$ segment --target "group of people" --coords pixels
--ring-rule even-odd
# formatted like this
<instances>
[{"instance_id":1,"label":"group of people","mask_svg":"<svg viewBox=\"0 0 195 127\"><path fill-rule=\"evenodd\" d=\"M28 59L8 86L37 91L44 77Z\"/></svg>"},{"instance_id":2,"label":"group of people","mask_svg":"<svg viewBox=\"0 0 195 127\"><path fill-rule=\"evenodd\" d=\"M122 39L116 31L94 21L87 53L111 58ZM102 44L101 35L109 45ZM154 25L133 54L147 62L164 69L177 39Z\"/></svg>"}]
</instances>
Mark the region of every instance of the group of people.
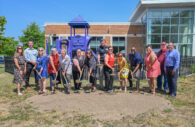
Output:
<instances>
[{"instance_id":1,"label":"group of people","mask_svg":"<svg viewBox=\"0 0 195 127\"><path fill-rule=\"evenodd\" d=\"M119 79L120 83L120 90L123 91L123 80L124 82L124 91L127 92L127 84L129 79L130 87L133 87L133 82L136 81L136 91L134 92L139 92L140 81L142 76L142 69L144 68L146 76L152 94L155 94L156 78L157 80L157 85L158 89L162 89L162 79L164 76L164 90L169 92L170 96L176 96L177 87L178 67L179 69L180 56L178 51L174 49L173 43L169 43L167 50L166 42L161 42L161 49L156 55L151 46L147 46L147 50L145 59L143 60L142 56L137 52L135 47L131 47L131 51L129 54L129 58L128 62L121 52L117 53L115 58L112 46L106 46L106 40L103 39L97 51L97 60L90 49L87 50L85 55L83 55L81 49L76 50L76 55L71 59L67 54L66 48L61 50L59 55L57 49L52 47L50 57L46 56L45 52L43 48L38 48L38 50L33 48L33 41L28 41L28 48L24 50L22 46L18 46L15 53L14 58L14 78L13 82L17 84L18 95L22 95L20 88L23 81L25 81L25 87L30 90L29 82L29 78L33 70L34 72L36 85L39 86L39 94L46 94L46 80L49 76L50 80L51 93L54 94L55 92L55 88L62 82L63 85L67 94L70 94L71 86L71 78L73 77L75 92L78 93L81 88L81 81L83 76L84 70L87 71L88 82L91 84L91 91L95 93L97 86L96 82L97 78L97 72L99 75L99 89L108 92L113 92L113 86L114 76L118 74ZM105 86L102 84L105 78ZM145 66L143 65L145 60ZM117 71L118 73L114 73Z\"/></svg>"}]
</instances>

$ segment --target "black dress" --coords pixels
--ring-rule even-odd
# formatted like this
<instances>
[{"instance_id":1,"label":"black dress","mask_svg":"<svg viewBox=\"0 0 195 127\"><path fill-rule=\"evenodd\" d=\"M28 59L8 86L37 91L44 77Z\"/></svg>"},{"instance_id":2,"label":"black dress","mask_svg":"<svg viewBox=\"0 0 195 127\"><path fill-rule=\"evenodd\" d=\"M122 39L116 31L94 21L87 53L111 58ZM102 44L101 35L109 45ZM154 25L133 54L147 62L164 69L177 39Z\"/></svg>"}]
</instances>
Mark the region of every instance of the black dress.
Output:
<instances>
[{"instance_id":1,"label":"black dress","mask_svg":"<svg viewBox=\"0 0 195 127\"><path fill-rule=\"evenodd\" d=\"M90 78L90 84L91 82L93 87L94 85L96 88L96 78L97 68L96 63L97 63L95 58L93 57L89 58L86 58L85 63L86 67L87 65L88 71L91 69L92 69L92 71L89 78Z\"/></svg>"},{"instance_id":2,"label":"black dress","mask_svg":"<svg viewBox=\"0 0 195 127\"><path fill-rule=\"evenodd\" d=\"M73 78L74 82L75 90L79 90L81 86L81 83L76 83L76 79L77 81L80 77L80 73L77 67L73 64L72 69ZM84 65L84 58L82 55L80 60L76 55L74 58L75 59L77 59L79 63L79 65L81 69L81 71ZM82 80L82 77L81 78Z\"/></svg>"}]
</instances>

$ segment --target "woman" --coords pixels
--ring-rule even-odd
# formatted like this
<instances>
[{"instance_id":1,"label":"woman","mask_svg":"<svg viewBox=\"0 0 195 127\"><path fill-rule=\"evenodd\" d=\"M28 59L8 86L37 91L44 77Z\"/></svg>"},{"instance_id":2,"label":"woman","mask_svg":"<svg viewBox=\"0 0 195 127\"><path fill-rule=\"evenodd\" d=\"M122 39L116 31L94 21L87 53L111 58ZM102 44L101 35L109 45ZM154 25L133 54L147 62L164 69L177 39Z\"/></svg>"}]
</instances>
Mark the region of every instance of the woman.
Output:
<instances>
[{"instance_id":1,"label":"woman","mask_svg":"<svg viewBox=\"0 0 195 127\"><path fill-rule=\"evenodd\" d=\"M121 79L124 79L125 81L125 93L127 90L127 80L129 72L129 67L127 62L125 58L124 58L122 53L120 53L122 52L118 53L118 59L117 57L118 65L118 76L120 76L120 83L121 86L120 91L122 91L123 81Z\"/></svg>"},{"instance_id":2,"label":"woman","mask_svg":"<svg viewBox=\"0 0 195 127\"><path fill-rule=\"evenodd\" d=\"M14 69L14 76L13 83L17 84L17 92L20 97L22 94L20 89L21 87L21 85L24 80L24 76L26 72L26 63L25 58L23 53L24 51L22 46L18 46L14 55L14 64L15 62Z\"/></svg>"},{"instance_id":3,"label":"woman","mask_svg":"<svg viewBox=\"0 0 195 127\"><path fill-rule=\"evenodd\" d=\"M161 73L160 68L160 64L155 53L152 51L152 47L150 46L151 45L147 46L147 51L145 59L146 67L146 74L149 80L148 83L150 87L150 93L151 91L154 96L155 94L155 84L157 76L159 76Z\"/></svg>"},{"instance_id":4,"label":"woman","mask_svg":"<svg viewBox=\"0 0 195 127\"><path fill-rule=\"evenodd\" d=\"M96 73L97 71L96 62L97 64L96 60L93 55L91 50L88 49L86 53L85 65L88 67L88 74L89 82L92 83L92 87L91 91L94 92L96 91Z\"/></svg>"},{"instance_id":5,"label":"woman","mask_svg":"<svg viewBox=\"0 0 195 127\"><path fill-rule=\"evenodd\" d=\"M76 80L81 80L80 77L82 75L83 71L82 72L84 65L84 56L81 55L81 51L79 48L76 53L76 55L73 59L73 65L72 69L74 84L75 88L75 92L78 93L80 89L81 85L81 83L77 83Z\"/></svg>"},{"instance_id":6,"label":"woman","mask_svg":"<svg viewBox=\"0 0 195 127\"><path fill-rule=\"evenodd\" d=\"M114 57L113 49L110 45L108 48L108 52L105 57L104 62L104 67L105 81L105 87L107 88L105 88L107 92L113 92L113 76L110 75L114 72L114 71L115 55Z\"/></svg>"},{"instance_id":7,"label":"woman","mask_svg":"<svg viewBox=\"0 0 195 127\"><path fill-rule=\"evenodd\" d=\"M70 94L71 83L72 69L72 65L71 58L66 54L66 50L65 49L61 49L60 62L60 68L62 81L64 85L65 90L67 94Z\"/></svg>"},{"instance_id":8,"label":"woman","mask_svg":"<svg viewBox=\"0 0 195 127\"><path fill-rule=\"evenodd\" d=\"M59 61L59 56L57 52L57 49L55 48L53 48L51 49L52 53L50 57L50 61L48 67L48 71L50 79L50 81L51 93L54 94L55 92L55 85L52 81L52 80L56 80L56 78L58 75Z\"/></svg>"},{"instance_id":9,"label":"woman","mask_svg":"<svg viewBox=\"0 0 195 127\"><path fill-rule=\"evenodd\" d=\"M39 49L38 47L38 55L36 63L36 66L34 68L36 69L37 73L36 77L39 81L40 91L39 89L39 94L43 94L44 93L45 95L46 91L46 78L48 78L47 71L47 64L48 58L49 57L45 56L44 50L41 46Z\"/></svg>"}]
</instances>

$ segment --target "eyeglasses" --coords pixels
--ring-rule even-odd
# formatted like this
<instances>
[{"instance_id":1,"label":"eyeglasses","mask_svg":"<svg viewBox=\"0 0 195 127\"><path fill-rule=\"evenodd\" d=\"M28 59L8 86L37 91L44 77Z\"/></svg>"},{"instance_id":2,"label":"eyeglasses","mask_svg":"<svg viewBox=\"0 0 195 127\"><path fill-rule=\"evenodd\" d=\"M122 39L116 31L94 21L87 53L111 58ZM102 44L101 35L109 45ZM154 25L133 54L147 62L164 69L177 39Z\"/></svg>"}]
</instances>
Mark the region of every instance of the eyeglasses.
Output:
<instances>
[{"instance_id":1,"label":"eyeglasses","mask_svg":"<svg viewBox=\"0 0 195 127\"><path fill-rule=\"evenodd\" d=\"M89 51L87 54L91 54Z\"/></svg>"},{"instance_id":2,"label":"eyeglasses","mask_svg":"<svg viewBox=\"0 0 195 127\"><path fill-rule=\"evenodd\" d=\"M44 50L40 50L38 51L42 51Z\"/></svg>"},{"instance_id":3,"label":"eyeglasses","mask_svg":"<svg viewBox=\"0 0 195 127\"><path fill-rule=\"evenodd\" d=\"M108 50L112 50L114 49L110 49Z\"/></svg>"},{"instance_id":4,"label":"eyeglasses","mask_svg":"<svg viewBox=\"0 0 195 127\"><path fill-rule=\"evenodd\" d=\"M123 57L121 56L120 56L118 57Z\"/></svg>"}]
</instances>

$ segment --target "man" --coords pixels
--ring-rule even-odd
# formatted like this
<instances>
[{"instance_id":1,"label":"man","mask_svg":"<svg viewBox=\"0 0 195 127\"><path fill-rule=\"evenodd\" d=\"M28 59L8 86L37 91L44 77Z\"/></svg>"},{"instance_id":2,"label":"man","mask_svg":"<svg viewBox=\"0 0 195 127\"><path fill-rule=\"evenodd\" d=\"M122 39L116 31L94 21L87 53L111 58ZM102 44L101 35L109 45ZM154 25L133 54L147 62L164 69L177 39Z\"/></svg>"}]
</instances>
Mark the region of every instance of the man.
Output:
<instances>
[{"instance_id":1,"label":"man","mask_svg":"<svg viewBox=\"0 0 195 127\"><path fill-rule=\"evenodd\" d=\"M105 56L108 52L108 47L106 45L106 40L104 39L100 41L101 44L97 51L98 60L98 64L99 63L103 65L104 65L104 60ZM103 77L104 73L103 66L100 66L99 69L99 79L100 89L104 90L102 89L104 89L103 86Z\"/></svg>"},{"instance_id":2,"label":"man","mask_svg":"<svg viewBox=\"0 0 195 127\"><path fill-rule=\"evenodd\" d=\"M166 93L168 89L167 75L166 77L166 74L164 72L164 63L166 55L166 53L168 50L167 49L166 42L162 42L161 45L161 50L157 53L158 61L160 62L161 72L161 76L160 74L157 78L157 88L158 90L162 90L162 79L164 76L164 85L163 86Z\"/></svg>"},{"instance_id":3,"label":"man","mask_svg":"<svg viewBox=\"0 0 195 127\"><path fill-rule=\"evenodd\" d=\"M134 92L138 93L139 91L139 87L140 83L141 73L142 63L143 63L141 55L137 52L136 51L135 47L133 47L132 46L131 51L129 54L130 69L129 78L128 78L130 85L130 87L133 87L133 83L132 81L134 77L136 80L136 89L138 89Z\"/></svg>"},{"instance_id":4,"label":"man","mask_svg":"<svg viewBox=\"0 0 195 127\"><path fill-rule=\"evenodd\" d=\"M25 48L24 55L27 62L27 71L25 77L25 86L28 90L30 89L29 85L30 87L29 82L29 78L33 69L36 64L37 54L38 54L37 50L33 48L33 41L28 41L28 47L26 50ZM38 85L38 80L36 78L36 73L34 70L35 80L36 85Z\"/></svg>"},{"instance_id":5,"label":"man","mask_svg":"<svg viewBox=\"0 0 195 127\"><path fill-rule=\"evenodd\" d=\"M164 66L164 70L167 76L169 91L169 95L173 97L177 96L176 95L177 89L177 84L178 72L180 61L180 55L178 51L174 49L174 46L172 42L170 42L168 46L168 51L166 52L166 56Z\"/></svg>"}]
</instances>

